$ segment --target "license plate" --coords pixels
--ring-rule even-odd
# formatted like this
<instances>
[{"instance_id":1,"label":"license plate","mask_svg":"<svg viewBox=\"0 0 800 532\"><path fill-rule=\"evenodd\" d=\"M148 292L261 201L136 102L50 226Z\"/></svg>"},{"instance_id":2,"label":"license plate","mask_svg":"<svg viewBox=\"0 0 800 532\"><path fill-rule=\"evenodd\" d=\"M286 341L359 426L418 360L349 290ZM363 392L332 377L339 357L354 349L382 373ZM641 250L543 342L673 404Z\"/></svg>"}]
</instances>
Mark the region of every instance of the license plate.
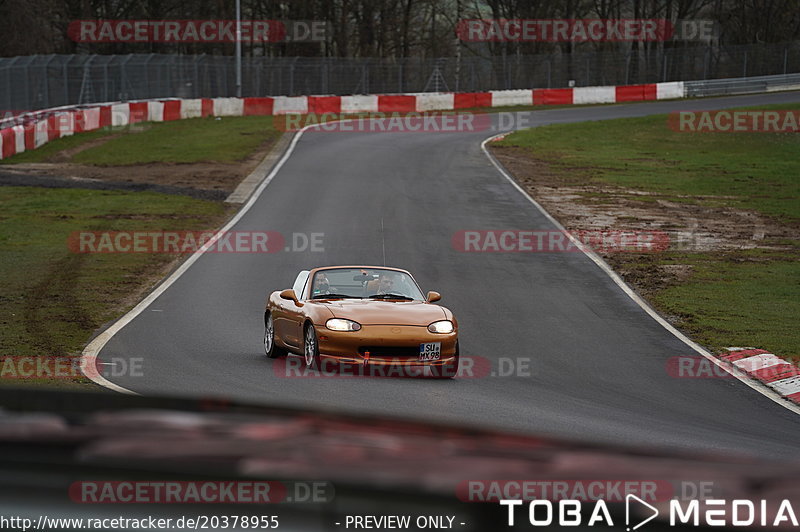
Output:
<instances>
[{"instance_id":1,"label":"license plate","mask_svg":"<svg viewBox=\"0 0 800 532\"><path fill-rule=\"evenodd\" d=\"M436 342L434 343L424 343L420 344L419 361L423 362L428 361L432 361L439 360L441 356L441 342Z\"/></svg>"}]
</instances>

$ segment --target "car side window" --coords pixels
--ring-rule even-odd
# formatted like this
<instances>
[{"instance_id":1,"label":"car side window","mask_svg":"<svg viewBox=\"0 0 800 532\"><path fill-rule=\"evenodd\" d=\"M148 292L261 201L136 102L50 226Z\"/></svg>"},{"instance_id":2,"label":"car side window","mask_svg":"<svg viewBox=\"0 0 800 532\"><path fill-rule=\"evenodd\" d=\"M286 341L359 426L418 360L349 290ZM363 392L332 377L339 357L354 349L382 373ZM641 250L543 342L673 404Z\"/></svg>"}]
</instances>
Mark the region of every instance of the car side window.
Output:
<instances>
[{"instance_id":1,"label":"car side window","mask_svg":"<svg viewBox=\"0 0 800 532\"><path fill-rule=\"evenodd\" d=\"M293 285L293 289L298 298L299 299L303 299L303 292L309 276L309 271L304 270L299 273Z\"/></svg>"}]
</instances>

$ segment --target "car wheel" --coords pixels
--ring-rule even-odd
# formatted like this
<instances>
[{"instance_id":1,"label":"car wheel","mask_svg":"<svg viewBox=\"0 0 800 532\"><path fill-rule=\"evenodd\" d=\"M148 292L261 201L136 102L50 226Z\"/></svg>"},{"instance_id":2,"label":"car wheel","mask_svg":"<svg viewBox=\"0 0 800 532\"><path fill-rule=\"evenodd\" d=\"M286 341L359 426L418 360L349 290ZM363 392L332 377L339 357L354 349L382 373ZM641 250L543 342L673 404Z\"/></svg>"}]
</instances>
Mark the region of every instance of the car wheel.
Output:
<instances>
[{"instance_id":1,"label":"car wheel","mask_svg":"<svg viewBox=\"0 0 800 532\"><path fill-rule=\"evenodd\" d=\"M304 343L304 356L306 367L309 368L319 369L321 364L320 365L319 349L316 332L312 323L305 326Z\"/></svg>"},{"instance_id":2,"label":"car wheel","mask_svg":"<svg viewBox=\"0 0 800 532\"><path fill-rule=\"evenodd\" d=\"M271 313L267 313L265 321L264 347L267 358L279 358L287 355L286 351L277 346L275 341L274 324Z\"/></svg>"},{"instance_id":3,"label":"car wheel","mask_svg":"<svg viewBox=\"0 0 800 532\"><path fill-rule=\"evenodd\" d=\"M444 365L435 367L433 369L434 377L440 379L451 379L456 377L459 367L459 361L460 357L458 344L456 344L456 353L453 361Z\"/></svg>"}]
</instances>

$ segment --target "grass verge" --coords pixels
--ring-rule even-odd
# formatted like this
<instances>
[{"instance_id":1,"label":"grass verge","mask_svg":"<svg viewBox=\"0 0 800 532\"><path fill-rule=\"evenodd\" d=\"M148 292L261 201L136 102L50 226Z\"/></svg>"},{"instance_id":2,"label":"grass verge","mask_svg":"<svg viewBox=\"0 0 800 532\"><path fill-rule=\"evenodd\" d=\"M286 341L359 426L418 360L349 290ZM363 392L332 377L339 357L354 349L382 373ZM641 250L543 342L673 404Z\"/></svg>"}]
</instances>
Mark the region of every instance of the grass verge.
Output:
<instances>
[{"instance_id":1,"label":"grass verge","mask_svg":"<svg viewBox=\"0 0 800 532\"><path fill-rule=\"evenodd\" d=\"M787 231L781 241L767 239L753 249L706 251L669 250L663 253L646 255L618 254L607 259L634 287L647 286L644 295L654 307L700 343L717 352L724 346L756 346L800 362L800 268L800 143L798 134L738 133L682 133L669 129L666 115L648 117L573 124L550 125L514 133L495 145L515 148L536 164L554 174L563 186L586 186L593 205L602 212L604 200L619 196L648 205L664 201L693 204L723 216L731 212L756 212ZM662 283L657 279L671 267L681 267L690 274ZM800 109L800 104L758 107L762 109ZM570 221L561 219L569 229Z\"/></svg>"},{"instance_id":2,"label":"grass verge","mask_svg":"<svg viewBox=\"0 0 800 532\"><path fill-rule=\"evenodd\" d=\"M231 208L221 203L147 192L98 191L79 189L53 189L30 187L0 187L0 203L4 204L0 218L0 300L4 309L0 323L0 356L77 356L94 330L131 308L175 263L176 255L142 253L98 254L74 254L67 249L67 238L74 231L122 231L201 230L217 228L228 217ZM64 386L89 382L84 379L45 379L26 381L0 379L5 384L33 383Z\"/></svg>"},{"instance_id":3,"label":"grass verge","mask_svg":"<svg viewBox=\"0 0 800 532\"><path fill-rule=\"evenodd\" d=\"M732 207L756 211L769 216L793 220L800 220L800 178L800 138L797 134L739 133L683 133L668 129L667 114L647 117L544 126L515 133L497 145L523 147L538 158L549 162L552 169L570 180L616 185L655 193L666 199L691 202L712 207ZM800 109L800 104L752 108L757 109ZM658 197L648 196L646 200L654 201Z\"/></svg>"},{"instance_id":4,"label":"grass verge","mask_svg":"<svg viewBox=\"0 0 800 532\"><path fill-rule=\"evenodd\" d=\"M6 164L47 162L60 153L70 150L78 151L68 160L73 163L104 166L121 166L154 163L185 163L208 162L230 163L243 160L265 142L277 139L283 133L273 128L273 116L249 116L247 117L201 118L165 122L136 124L122 128L109 128L57 139L37 149L21 153L0 162Z\"/></svg>"}]
</instances>

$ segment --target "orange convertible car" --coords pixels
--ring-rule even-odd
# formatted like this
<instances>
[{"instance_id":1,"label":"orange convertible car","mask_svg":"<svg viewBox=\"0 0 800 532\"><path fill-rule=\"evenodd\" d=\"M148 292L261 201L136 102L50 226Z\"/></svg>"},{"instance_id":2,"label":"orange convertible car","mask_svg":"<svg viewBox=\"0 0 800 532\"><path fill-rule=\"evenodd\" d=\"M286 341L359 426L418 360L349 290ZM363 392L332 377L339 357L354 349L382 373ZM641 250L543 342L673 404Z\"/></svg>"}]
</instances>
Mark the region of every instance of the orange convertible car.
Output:
<instances>
[{"instance_id":1,"label":"orange convertible car","mask_svg":"<svg viewBox=\"0 0 800 532\"><path fill-rule=\"evenodd\" d=\"M271 293L266 305L264 345L267 356L274 359L292 352L304 356L306 367L319 369L354 364L363 367L400 367L412 374L448 378L456 376L459 362L458 329L457 322L451 310L433 303L441 298L437 292L428 292L425 297L411 274L404 270L384 267L343 266L319 268L299 273L292 288Z\"/></svg>"}]
</instances>

